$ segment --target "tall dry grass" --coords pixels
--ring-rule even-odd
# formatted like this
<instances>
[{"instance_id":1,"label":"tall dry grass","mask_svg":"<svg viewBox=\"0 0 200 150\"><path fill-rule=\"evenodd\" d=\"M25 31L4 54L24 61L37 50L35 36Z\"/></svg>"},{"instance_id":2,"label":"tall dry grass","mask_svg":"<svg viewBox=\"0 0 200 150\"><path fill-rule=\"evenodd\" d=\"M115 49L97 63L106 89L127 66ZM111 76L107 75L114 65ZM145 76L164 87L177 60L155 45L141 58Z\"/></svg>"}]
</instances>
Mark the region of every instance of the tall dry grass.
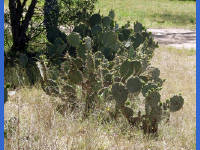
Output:
<instances>
[{"instance_id":1,"label":"tall dry grass","mask_svg":"<svg viewBox=\"0 0 200 150\"><path fill-rule=\"evenodd\" d=\"M13 117L17 117L16 129L11 136L7 136L9 140L5 139L5 150L16 150L20 148L22 150L191 150L196 149L196 138L195 140L196 132L196 82L196 62L195 55L188 55L188 53L182 52L181 53L174 50L168 50L168 48L163 48L157 50L152 61L153 66L159 67L161 71L161 77L167 79L162 90L162 98L168 98L174 94L181 93L185 99L185 103L183 109L178 112L172 114L170 120L170 124L161 124L159 130L159 137L155 138L148 137L144 137L141 131L135 129L131 129L125 124L116 123L114 121L103 125L95 116L91 117L87 120L81 121L77 114L73 114L67 113L65 117L61 116L56 110L56 104L59 103L59 99L53 98L46 95L42 90L37 87L29 88L24 88L18 91L16 95L9 97L9 101L5 105L5 120Z\"/></svg>"}]
</instances>

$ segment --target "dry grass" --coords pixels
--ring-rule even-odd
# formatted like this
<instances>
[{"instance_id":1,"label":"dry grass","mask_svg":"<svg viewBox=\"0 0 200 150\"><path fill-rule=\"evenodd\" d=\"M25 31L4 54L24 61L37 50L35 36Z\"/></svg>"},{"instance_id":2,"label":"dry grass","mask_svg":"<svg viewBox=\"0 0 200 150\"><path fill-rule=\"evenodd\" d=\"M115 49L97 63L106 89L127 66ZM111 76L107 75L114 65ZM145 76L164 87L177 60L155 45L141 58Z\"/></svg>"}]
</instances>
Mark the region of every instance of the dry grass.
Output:
<instances>
[{"instance_id":1,"label":"dry grass","mask_svg":"<svg viewBox=\"0 0 200 150\"><path fill-rule=\"evenodd\" d=\"M26 150L135 150L192 150L196 149L196 122L196 75L196 62L195 55L188 55L187 53L168 50L168 48L157 49L152 62L154 66L159 67L161 71L161 76L167 80L162 91L162 97L167 98L173 95L173 94L182 93L185 100L184 108L180 111L171 115L170 121L170 125L162 124L159 131L160 136L156 139L148 138L143 136L142 132L135 129L132 130L125 125L113 123L102 125L93 116L88 120L82 121L78 118L73 116L72 114L65 117L63 117L55 111L55 103L60 100L49 97L36 87L30 89L26 88L19 90L15 96L11 97L9 101L5 106L5 119L8 119L14 116L18 119L18 111L20 121L18 125L19 129L19 133L17 129L9 140L5 140L5 149L8 150L10 149L15 150L19 148Z\"/></svg>"}]
</instances>

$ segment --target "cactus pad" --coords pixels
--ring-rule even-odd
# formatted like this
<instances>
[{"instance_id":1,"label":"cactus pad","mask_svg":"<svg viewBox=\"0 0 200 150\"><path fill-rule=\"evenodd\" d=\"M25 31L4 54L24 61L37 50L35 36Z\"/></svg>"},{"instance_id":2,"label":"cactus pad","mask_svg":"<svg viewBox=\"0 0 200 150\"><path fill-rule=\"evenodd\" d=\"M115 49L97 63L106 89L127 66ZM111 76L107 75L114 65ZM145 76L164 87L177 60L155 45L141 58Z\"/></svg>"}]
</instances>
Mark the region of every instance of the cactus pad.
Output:
<instances>
[{"instance_id":1,"label":"cactus pad","mask_svg":"<svg viewBox=\"0 0 200 150\"><path fill-rule=\"evenodd\" d=\"M112 87L111 91L114 99L116 100L117 104L121 105L125 105L124 104L127 99L128 93L128 91L122 83L114 83L112 86Z\"/></svg>"},{"instance_id":2,"label":"cactus pad","mask_svg":"<svg viewBox=\"0 0 200 150\"><path fill-rule=\"evenodd\" d=\"M102 27L100 25L96 25L92 27L91 30L92 34L95 35L96 35L102 32Z\"/></svg>"},{"instance_id":3,"label":"cactus pad","mask_svg":"<svg viewBox=\"0 0 200 150\"><path fill-rule=\"evenodd\" d=\"M111 9L109 12L109 16L113 19L115 18L115 14L114 10Z\"/></svg>"},{"instance_id":4,"label":"cactus pad","mask_svg":"<svg viewBox=\"0 0 200 150\"><path fill-rule=\"evenodd\" d=\"M156 120L156 121L160 122L162 118L162 108L159 106L155 106L157 107L154 107L151 111L149 115L149 118L151 121L152 122Z\"/></svg>"},{"instance_id":5,"label":"cactus pad","mask_svg":"<svg viewBox=\"0 0 200 150\"><path fill-rule=\"evenodd\" d=\"M117 50L118 46L118 38L117 33L110 31L108 32L106 32L102 34L102 43L104 46L104 47Z\"/></svg>"},{"instance_id":6,"label":"cactus pad","mask_svg":"<svg viewBox=\"0 0 200 150\"><path fill-rule=\"evenodd\" d=\"M70 70L68 75L69 79L70 82L74 84L81 84L81 83L83 80L83 76L81 72L82 71L80 71L76 69L71 69L73 70Z\"/></svg>"},{"instance_id":7,"label":"cactus pad","mask_svg":"<svg viewBox=\"0 0 200 150\"><path fill-rule=\"evenodd\" d=\"M160 101L161 95L158 93L160 92L154 91L150 93L149 93L147 97L146 98L146 104L151 106L151 108L157 107Z\"/></svg>"},{"instance_id":8,"label":"cactus pad","mask_svg":"<svg viewBox=\"0 0 200 150\"><path fill-rule=\"evenodd\" d=\"M126 86L129 91L129 92L134 93L140 93L140 92L142 88L142 84L141 80L137 77L130 77L127 81L127 82Z\"/></svg>"},{"instance_id":9,"label":"cactus pad","mask_svg":"<svg viewBox=\"0 0 200 150\"><path fill-rule=\"evenodd\" d=\"M156 84L152 83L147 83L142 89L142 93L144 97L146 97L148 92L153 90L157 88L158 86Z\"/></svg>"},{"instance_id":10,"label":"cactus pad","mask_svg":"<svg viewBox=\"0 0 200 150\"><path fill-rule=\"evenodd\" d=\"M134 32L142 32L142 31L144 28L141 23L137 22L135 22L134 25Z\"/></svg>"},{"instance_id":11,"label":"cactus pad","mask_svg":"<svg viewBox=\"0 0 200 150\"><path fill-rule=\"evenodd\" d=\"M182 96L178 96L176 95L171 98L170 99L170 103L169 107L171 112L173 112L177 111L181 109L184 103L184 100Z\"/></svg>"},{"instance_id":12,"label":"cactus pad","mask_svg":"<svg viewBox=\"0 0 200 150\"><path fill-rule=\"evenodd\" d=\"M139 75L142 71L142 65L140 61L134 61L133 60L132 65L134 69L134 75Z\"/></svg>"},{"instance_id":13,"label":"cactus pad","mask_svg":"<svg viewBox=\"0 0 200 150\"><path fill-rule=\"evenodd\" d=\"M90 27L91 26L95 26L93 25L101 24L101 18L100 14L95 14L91 16L89 20Z\"/></svg>"},{"instance_id":14,"label":"cactus pad","mask_svg":"<svg viewBox=\"0 0 200 150\"><path fill-rule=\"evenodd\" d=\"M131 61L127 60L123 62L120 67L120 72L121 76L127 78L132 74L133 74L133 66Z\"/></svg>"},{"instance_id":15,"label":"cactus pad","mask_svg":"<svg viewBox=\"0 0 200 150\"><path fill-rule=\"evenodd\" d=\"M81 38L79 34L80 33L73 32L72 33L71 32L69 36L68 34L67 40L69 44L73 47L78 48L79 47L81 42Z\"/></svg>"},{"instance_id":16,"label":"cactus pad","mask_svg":"<svg viewBox=\"0 0 200 150\"><path fill-rule=\"evenodd\" d=\"M160 70L157 68L153 67L149 67L148 69L147 67L148 76L151 76L149 77L155 80L159 78L160 74Z\"/></svg>"},{"instance_id":17,"label":"cactus pad","mask_svg":"<svg viewBox=\"0 0 200 150\"><path fill-rule=\"evenodd\" d=\"M111 17L107 16L105 17L103 17L102 22L104 27L109 27L111 25L112 21Z\"/></svg>"}]
</instances>

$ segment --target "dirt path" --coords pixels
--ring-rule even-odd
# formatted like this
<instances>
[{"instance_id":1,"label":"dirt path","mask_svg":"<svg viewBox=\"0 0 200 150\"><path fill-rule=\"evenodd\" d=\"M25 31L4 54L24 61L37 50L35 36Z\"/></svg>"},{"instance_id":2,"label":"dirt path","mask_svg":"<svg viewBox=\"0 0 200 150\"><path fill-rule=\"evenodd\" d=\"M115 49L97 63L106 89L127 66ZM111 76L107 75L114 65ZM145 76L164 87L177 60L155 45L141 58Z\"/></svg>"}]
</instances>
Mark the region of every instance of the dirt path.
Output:
<instances>
[{"instance_id":1,"label":"dirt path","mask_svg":"<svg viewBox=\"0 0 200 150\"><path fill-rule=\"evenodd\" d=\"M155 39L160 45L164 45L173 47L177 48L194 49L196 50L196 30L182 29L148 29L148 31L152 32L153 35Z\"/></svg>"}]
</instances>

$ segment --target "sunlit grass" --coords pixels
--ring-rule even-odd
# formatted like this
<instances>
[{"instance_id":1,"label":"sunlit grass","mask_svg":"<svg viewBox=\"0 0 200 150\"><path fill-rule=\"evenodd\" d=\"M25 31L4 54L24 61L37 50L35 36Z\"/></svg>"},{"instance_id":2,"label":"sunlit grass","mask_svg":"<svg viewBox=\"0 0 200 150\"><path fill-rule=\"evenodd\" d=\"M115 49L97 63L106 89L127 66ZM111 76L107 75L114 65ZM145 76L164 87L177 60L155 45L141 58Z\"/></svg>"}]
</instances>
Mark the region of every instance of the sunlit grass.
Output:
<instances>
[{"instance_id":1,"label":"sunlit grass","mask_svg":"<svg viewBox=\"0 0 200 150\"><path fill-rule=\"evenodd\" d=\"M110 9L114 9L114 10L116 14L116 20L121 24L123 24L129 20L133 22L137 20L145 25L146 27L151 28L169 28L173 27L182 28L195 28L196 24L196 2L192 1L169 0L116 0L99 0L96 6L97 12L100 8L101 13L105 15L107 15Z\"/></svg>"},{"instance_id":2,"label":"sunlit grass","mask_svg":"<svg viewBox=\"0 0 200 150\"><path fill-rule=\"evenodd\" d=\"M107 15L111 8L112 10L113 8L116 14L116 19L119 23L121 25L125 24L129 19L132 23L133 22L137 20L142 23L148 28L196 28L196 3L195 1L191 1L169 0L118 0L98 0L97 4L96 5L96 11L100 11L102 14ZM4 0L4 5L7 10L8 7L8 0Z\"/></svg>"},{"instance_id":3,"label":"sunlit grass","mask_svg":"<svg viewBox=\"0 0 200 150\"><path fill-rule=\"evenodd\" d=\"M51 149L68 150L115 150L119 149L128 150L149 150L147 149L156 150L195 150L196 148L196 101L196 58L195 53L184 50L179 50L172 48L163 47L156 50L155 54L152 61L152 65L161 69L161 77L167 79L164 85L161 94L163 100L175 94L182 93L185 100L185 103L183 109L171 115L170 122L169 124L161 124L159 131L159 137L155 139L144 137L141 131L135 129L131 129L125 124L120 124L113 121L113 122L103 125L95 116L81 122L79 115L68 113L65 118L56 111L56 106L59 101L59 99L47 96L40 88L36 87L28 88L24 88L18 91L16 95L9 97L9 101L5 105L5 119L15 116L16 118L20 117L19 128L19 132L16 130L11 139L5 141L5 150L13 150L17 149L18 141L19 139L19 146L23 149L38 149L47 150Z\"/></svg>"}]
</instances>

